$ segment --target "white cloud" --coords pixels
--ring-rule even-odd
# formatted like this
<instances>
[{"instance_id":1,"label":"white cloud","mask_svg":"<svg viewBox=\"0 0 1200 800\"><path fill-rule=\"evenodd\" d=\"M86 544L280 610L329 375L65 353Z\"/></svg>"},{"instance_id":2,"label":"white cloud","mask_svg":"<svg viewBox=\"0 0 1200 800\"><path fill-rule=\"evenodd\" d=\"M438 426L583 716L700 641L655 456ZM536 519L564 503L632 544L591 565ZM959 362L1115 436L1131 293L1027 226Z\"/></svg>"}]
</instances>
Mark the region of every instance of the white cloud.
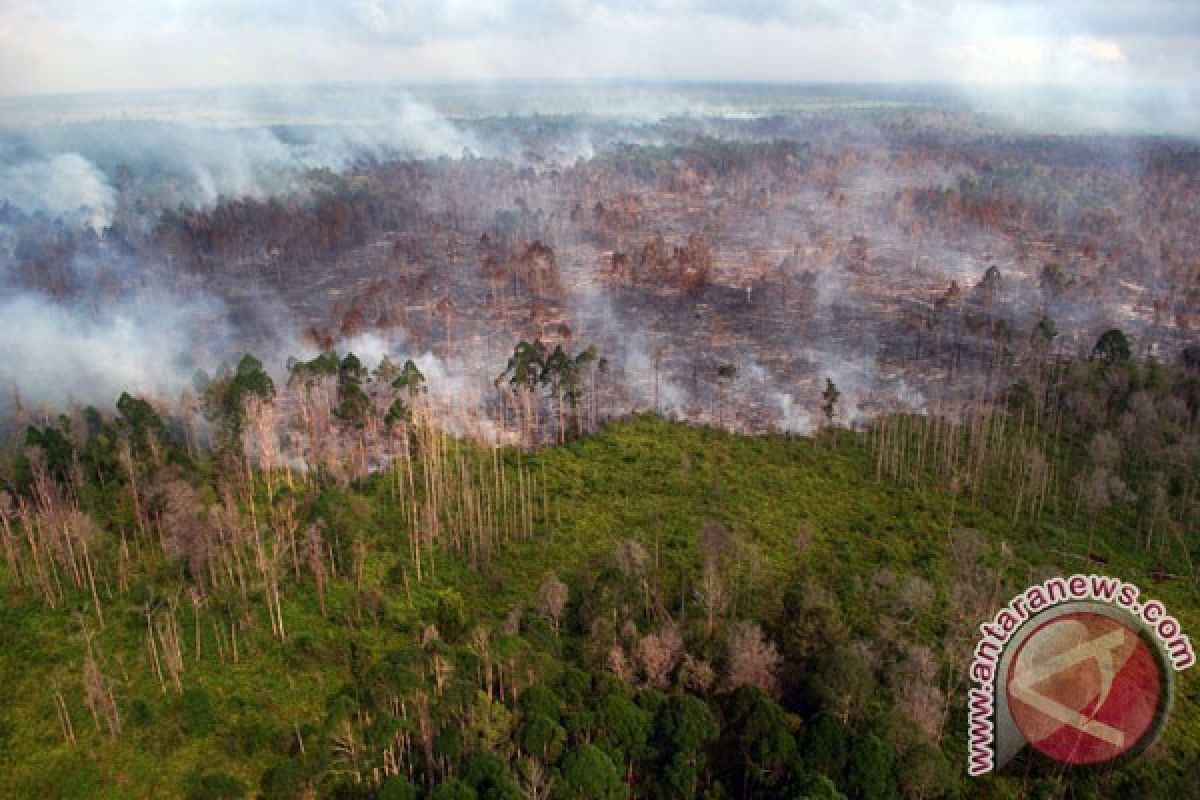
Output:
<instances>
[{"instance_id":1,"label":"white cloud","mask_svg":"<svg viewBox=\"0 0 1200 800\"><path fill-rule=\"evenodd\" d=\"M1089 57L1099 62L1120 63L1125 62L1125 56L1120 45L1112 39L1104 39L1087 36L1073 36L1068 41L1068 48L1084 53Z\"/></svg>"},{"instance_id":2,"label":"white cloud","mask_svg":"<svg viewBox=\"0 0 1200 800\"><path fill-rule=\"evenodd\" d=\"M97 0L90 2L0 0L0 94L87 90L354 80L441 80L552 77L610 77L881 81L904 80L959 81L965 77L985 83L1046 82L1200 83L1200 4L1192 0L1131 0L1038 2L989 0L696 0L301 0L171 0L150 6L130 0Z\"/></svg>"}]
</instances>

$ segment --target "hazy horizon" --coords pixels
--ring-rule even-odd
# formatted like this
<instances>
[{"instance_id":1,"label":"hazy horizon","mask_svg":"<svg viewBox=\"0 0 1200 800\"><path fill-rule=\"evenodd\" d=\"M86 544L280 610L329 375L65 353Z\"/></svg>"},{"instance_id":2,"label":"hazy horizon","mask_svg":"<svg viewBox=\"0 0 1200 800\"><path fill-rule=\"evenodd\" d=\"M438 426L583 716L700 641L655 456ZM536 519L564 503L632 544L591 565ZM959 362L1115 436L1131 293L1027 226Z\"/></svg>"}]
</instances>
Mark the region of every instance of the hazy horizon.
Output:
<instances>
[{"instance_id":1,"label":"hazy horizon","mask_svg":"<svg viewBox=\"0 0 1200 800\"><path fill-rule=\"evenodd\" d=\"M32 126L106 122L166 122L230 128L269 125L344 125L388 123L397 105L421 104L440 117L455 121L508 116L583 116L635 120L693 116L746 118L816 111L911 107L980 114L992 124L1034 132L1158 134L1195 138L1200 130L1200 91L1151 87L1098 90L1064 86L990 88L933 82L844 82L594 78L582 79L527 79L417 81L348 81L305 84L104 91L0 97L0 128L20 129Z\"/></svg>"}]
</instances>

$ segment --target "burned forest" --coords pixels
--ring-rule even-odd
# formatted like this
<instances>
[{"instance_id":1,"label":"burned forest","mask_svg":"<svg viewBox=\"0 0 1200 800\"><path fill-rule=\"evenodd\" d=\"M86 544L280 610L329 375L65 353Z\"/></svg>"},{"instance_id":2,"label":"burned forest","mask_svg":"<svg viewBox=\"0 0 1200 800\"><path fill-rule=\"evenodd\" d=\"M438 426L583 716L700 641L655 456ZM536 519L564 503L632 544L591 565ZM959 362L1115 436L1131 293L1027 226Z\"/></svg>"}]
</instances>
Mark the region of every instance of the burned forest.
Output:
<instances>
[{"instance_id":1,"label":"burned forest","mask_svg":"<svg viewBox=\"0 0 1200 800\"><path fill-rule=\"evenodd\" d=\"M1173 714L1139 756L1073 771L1026 747L1006 770L967 776L979 732L970 711L980 625L1025 587L1063 576L1119 575L1171 609L1173 659L1195 658L1184 630L1200 630L1200 142L1184 135L1034 125L972 107L963 94L922 88L753 84L476 88L443 86L152 94L140 99L0 101L0 165L0 642L0 683L13 700L0 710L0 795L15 797L538 799L1200 797L1200 686L1180 668L1164 691Z\"/></svg>"},{"instance_id":2,"label":"burned forest","mask_svg":"<svg viewBox=\"0 0 1200 800\"><path fill-rule=\"evenodd\" d=\"M587 157L564 158L560 145L571 119L506 121L505 135L522 143L512 158L464 153L430 160L359 160L342 173L310 171L294 174L291 191L266 197L219 198L209 207L170 206L171 177L141 176L120 164L110 226L98 231L9 207L4 213L12 289L85 311L113 302L134 303L148 316L204 301L205 312L180 324L211 324L207 353L176 353L144 391L168 386L160 401L176 402L186 361L210 372L244 352L262 353L278 376L289 358L341 352L419 358L452 376L445 412L500 441L550 441L550 428L521 429L510 393L496 380L519 341L601 354L582 379L586 427L639 410L746 432L814 430L820 420L820 390L830 378L842 392L838 421L855 424L895 410L955 414L997 403L1012 382L1064 357L1086 356L1102 331L1115 327L1133 336L1140 356L1180 363L1200 321L1200 276L1195 258L1200 152L1185 141L1027 134L989 129L971 116L904 111L776 116L752 121L675 119L605 132L609 140Z\"/></svg>"}]
</instances>

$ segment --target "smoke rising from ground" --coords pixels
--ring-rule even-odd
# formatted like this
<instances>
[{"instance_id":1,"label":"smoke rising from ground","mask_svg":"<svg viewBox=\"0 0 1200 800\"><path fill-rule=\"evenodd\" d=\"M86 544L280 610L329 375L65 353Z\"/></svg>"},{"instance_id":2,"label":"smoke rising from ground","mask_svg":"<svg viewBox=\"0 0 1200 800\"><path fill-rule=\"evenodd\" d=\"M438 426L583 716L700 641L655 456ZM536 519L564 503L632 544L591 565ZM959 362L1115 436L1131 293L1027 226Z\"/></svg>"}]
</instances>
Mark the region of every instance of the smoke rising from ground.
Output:
<instances>
[{"instance_id":1,"label":"smoke rising from ground","mask_svg":"<svg viewBox=\"0 0 1200 800\"><path fill-rule=\"evenodd\" d=\"M363 102L347 122L297 126L249 124L264 113L229 105L224 111L232 125L208 126L200 109L184 109L154 120L164 109L152 106L144 119L51 119L0 129L0 211L17 217L8 223L0 216L0 336L7 354L0 364L0 385L19 388L22 399L61 406L75 401L105 403L125 389L170 397L189 385L193 371L233 358L241 347L273 350L282 339L294 354L304 352L292 330L295 322L259 300L258 314L270 320L277 341L239 340L225 301L200 287L180 284L163 263L150 265L104 240L116 223L147 233L163 210L213 208L220 200L283 196L303 189L307 171L325 168L339 173L362 161L457 156L478 143L425 104L400 95L384 105ZM101 259L72 258L65 278L72 295L54 297L28 284L45 276L15 274L17 245L53 248L48 238L30 242L28 229L18 236L19 224L34 225L39 218L69 230L86 230L100 238ZM105 295L104 284L118 291Z\"/></svg>"},{"instance_id":2,"label":"smoke rising from ground","mask_svg":"<svg viewBox=\"0 0 1200 800\"><path fill-rule=\"evenodd\" d=\"M110 225L116 205L116 192L102 172L91 162L77 153L58 153L45 159L24 161L0 166L0 197L13 206L27 213L42 213L54 218L75 219L99 233Z\"/></svg>"},{"instance_id":3,"label":"smoke rising from ground","mask_svg":"<svg viewBox=\"0 0 1200 800\"><path fill-rule=\"evenodd\" d=\"M133 107L134 118L116 120L98 110L70 109L29 124L30 113L10 110L0 118L11 126L0 130L0 199L27 213L44 213L54 217L80 215L97 233L111 225L121 190L134 194L151 212L181 208L211 209L220 199L267 198L303 188L305 172L318 168L342 172L358 162L462 155L465 150L480 149L478 141L429 106L402 93L377 101L368 92L330 98L293 91L289 105L261 105L261 98L232 95L214 109L186 96L173 106Z\"/></svg>"},{"instance_id":4,"label":"smoke rising from ground","mask_svg":"<svg viewBox=\"0 0 1200 800\"><path fill-rule=\"evenodd\" d=\"M895 369L896 347L853 319L879 300L878 277L851 276L855 236L863 237L895 286L935 297L953 281L968 292L991 265L1000 264L1007 283L998 303L1020 326L1028 326L1049 300L1036 286L1038 263L1023 262L1011 239L980 227L912 229L893 219L897 195L914 189L935 197L985 184L993 175L964 156L908 165L891 162L893 146L919 129L943 138L950 149L992 135L987 121L920 93L871 105L860 92L764 87L646 89L580 88L575 94L559 89L538 93L429 90L416 99L405 92L349 89L284 92L282 97L236 95L147 101L127 120L112 119L92 108L32 112L0 133L0 280L5 336L15 351L0 373L28 399L106 403L123 388L170 396L189 384L191 373L253 350L278 369L288 355L312 355L317 345L300 337L296 298L310 315L340 316L351 301L345 287L405 268L404 241L448 224L467 236L453 247L472 249L482 230L525 241L541 236L554 243L568 279L563 299L576 344L596 344L615 371L619 407L736 424L740 400L765 406L773 427L808 432L818 419L823 379L832 378L842 392L838 420L858 422L870 406L924 409L925 392ZM788 359L769 361L746 349L702 343L717 330L697 330L694 342L669 341L698 318L640 316L616 305L615 294L597 277L597 249L567 216L594 217L593 203L619 201L623 184L593 186L578 211L567 207L555 181L586 180L589 159L628 158L649 192L661 189L643 151L619 149L629 143L661 147L653 156L691 182L672 146L714 148L713 142L768 142L780 138L811 143L823 153L815 168L830 175L797 187L781 185L769 170L735 175L742 197L758 202L748 189L763 186L763 210L734 208L738 229L729 232L708 203L731 186L696 189L691 210L672 210L660 222L672 247L702 229L726 261L717 267L715 299L748 316L760 314L746 251L761 248L771 280L813 284L813 300L782 340ZM394 248L394 261L361 279L343 273L367 253L325 253L284 300L263 277L287 284L296 267L248 246L230 262L184 277L170 259L128 251L127 237L147 236L167 211L216 209L229 199L256 198L303 205L324 185L315 168L345 175L350 189L384 162L419 160L430 177L414 185L412 198L427 214L414 229L379 234L366 247ZM337 346L375 364L385 353L413 356L429 377L434 402L480 411L505 355L439 351L440 339L412 339L393 312L387 333L364 334L351 325ZM53 250L63 231L82 233L100 257L74 260L66 276L45 275L29 248ZM396 302L407 309L437 305L454 276L434 273ZM1118 298L1098 300L1086 333L1117 314ZM1061 297L1053 307L1074 323L1084 318ZM726 362L738 369L725 386L713 375ZM204 271L217 269L226 283L211 287ZM427 253L413 250L415 260L437 258L441 241ZM635 258L644 238L619 244ZM485 424L483 411L457 429ZM498 331L510 348L518 331ZM984 336L965 337L977 352ZM468 153L495 161L456 160ZM1139 325L1137 310L1120 312ZM776 191L789 202L769 202Z\"/></svg>"},{"instance_id":5,"label":"smoke rising from ground","mask_svg":"<svg viewBox=\"0 0 1200 800\"><path fill-rule=\"evenodd\" d=\"M72 402L109 402L123 391L175 398L189 384L191 375L204 365L211 369L214 356L231 346L223 308L213 298L194 298L188 306L180 306L176 297L150 297L147 306L128 304L107 306L94 315L26 293L0 301L0 341L6 342L5 355L0 361L0 383L6 390L15 389L23 401L46 403L61 408Z\"/></svg>"}]
</instances>

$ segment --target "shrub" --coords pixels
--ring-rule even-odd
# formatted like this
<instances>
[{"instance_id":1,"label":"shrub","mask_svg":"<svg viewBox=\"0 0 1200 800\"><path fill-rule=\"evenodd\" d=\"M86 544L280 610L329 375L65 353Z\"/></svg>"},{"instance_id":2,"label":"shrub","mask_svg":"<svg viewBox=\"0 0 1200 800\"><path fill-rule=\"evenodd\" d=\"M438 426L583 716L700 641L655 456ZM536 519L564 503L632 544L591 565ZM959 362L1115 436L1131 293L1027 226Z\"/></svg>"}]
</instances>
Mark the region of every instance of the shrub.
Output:
<instances>
[{"instance_id":1,"label":"shrub","mask_svg":"<svg viewBox=\"0 0 1200 800\"><path fill-rule=\"evenodd\" d=\"M437 592L436 599L435 617L438 630L442 637L449 641L457 641L465 634L467 627L467 616L465 603L461 595L453 589L444 589Z\"/></svg>"},{"instance_id":2,"label":"shrub","mask_svg":"<svg viewBox=\"0 0 1200 800\"><path fill-rule=\"evenodd\" d=\"M289 759L278 762L263 773L260 783L260 797L264 800L291 800L302 795L306 782L305 776L301 764Z\"/></svg>"},{"instance_id":3,"label":"shrub","mask_svg":"<svg viewBox=\"0 0 1200 800\"><path fill-rule=\"evenodd\" d=\"M388 777L382 784L378 793L378 800L416 800L418 790L403 776L394 775Z\"/></svg>"},{"instance_id":4,"label":"shrub","mask_svg":"<svg viewBox=\"0 0 1200 800\"><path fill-rule=\"evenodd\" d=\"M148 704L142 698L136 698L131 704L127 717L128 721L138 727L144 727L153 721L153 714Z\"/></svg>"},{"instance_id":5,"label":"shrub","mask_svg":"<svg viewBox=\"0 0 1200 800\"><path fill-rule=\"evenodd\" d=\"M237 758L247 758L253 756L261 750L264 744L270 741L272 737L272 731L267 725L256 719L244 719L233 726L226 735L221 738L221 748L227 755Z\"/></svg>"},{"instance_id":6,"label":"shrub","mask_svg":"<svg viewBox=\"0 0 1200 800\"><path fill-rule=\"evenodd\" d=\"M476 800L476 792L457 778L449 778L437 786L433 791L431 796L432 800Z\"/></svg>"},{"instance_id":7,"label":"shrub","mask_svg":"<svg viewBox=\"0 0 1200 800\"><path fill-rule=\"evenodd\" d=\"M198 736L206 735L211 732L215 721L215 716L210 696L204 689L196 687L190 687L182 692L180 704L185 730L190 734Z\"/></svg>"},{"instance_id":8,"label":"shrub","mask_svg":"<svg viewBox=\"0 0 1200 800\"><path fill-rule=\"evenodd\" d=\"M192 774L187 780L185 787L185 794L186 800L236 800L244 796L248 788L241 780L221 772L202 773L198 772Z\"/></svg>"}]
</instances>

